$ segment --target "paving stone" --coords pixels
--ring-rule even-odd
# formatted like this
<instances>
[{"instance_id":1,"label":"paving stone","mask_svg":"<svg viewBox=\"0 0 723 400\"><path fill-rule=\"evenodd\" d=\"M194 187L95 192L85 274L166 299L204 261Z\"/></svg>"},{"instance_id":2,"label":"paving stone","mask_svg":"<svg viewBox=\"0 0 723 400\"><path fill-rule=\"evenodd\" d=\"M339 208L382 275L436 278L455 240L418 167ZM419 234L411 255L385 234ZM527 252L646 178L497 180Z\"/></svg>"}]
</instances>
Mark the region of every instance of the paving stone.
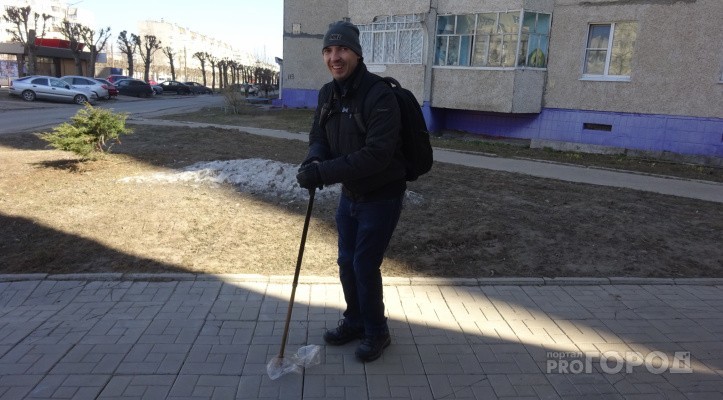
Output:
<instances>
[{"instance_id":1,"label":"paving stone","mask_svg":"<svg viewBox=\"0 0 723 400\"><path fill-rule=\"evenodd\" d=\"M469 398L479 399L490 398L497 398L487 376L471 374L472 375L427 375L430 387L435 399L444 398L449 398L453 399L462 398L466 399Z\"/></svg>"},{"instance_id":2,"label":"paving stone","mask_svg":"<svg viewBox=\"0 0 723 400\"><path fill-rule=\"evenodd\" d=\"M582 285L579 279L562 286L512 285L463 286L432 279L385 284L385 297L393 343L376 362L362 363L354 357L357 340L343 346L328 346L322 341L323 332L336 326L343 310L343 296L336 278L327 280L310 277L297 290L285 356L292 358L299 347L310 344L319 345L321 363L271 381L266 372L267 363L279 353L291 285L287 276L265 279L226 277L226 281L204 277L176 282L168 276L153 280L82 280L77 276L60 280L0 281L0 399L49 398L289 399L514 398L581 398L589 399L642 398L722 398L722 382L723 287L698 285ZM693 374L654 373L627 360L618 374L600 362L604 356L631 353L673 355L677 352L690 352ZM548 361L590 359L590 371L548 370Z\"/></svg>"},{"instance_id":3,"label":"paving stone","mask_svg":"<svg viewBox=\"0 0 723 400\"><path fill-rule=\"evenodd\" d=\"M239 380L238 376L219 376L211 374L203 375L189 375L181 374L176 379L168 395L169 399L177 398L192 399L230 399L235 397L238 391L239 384Z\"/></svg>"}]
</instances>

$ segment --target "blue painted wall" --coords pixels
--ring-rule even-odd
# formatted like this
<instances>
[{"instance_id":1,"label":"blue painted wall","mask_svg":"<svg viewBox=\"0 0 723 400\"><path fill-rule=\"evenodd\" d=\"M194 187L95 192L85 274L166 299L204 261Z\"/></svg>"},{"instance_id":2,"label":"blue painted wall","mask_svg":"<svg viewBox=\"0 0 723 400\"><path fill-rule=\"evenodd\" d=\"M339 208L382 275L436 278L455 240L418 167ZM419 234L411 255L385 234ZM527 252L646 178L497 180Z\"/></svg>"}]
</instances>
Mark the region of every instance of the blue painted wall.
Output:
<instances>
[{"instance_id":1,"label":"blue painted wall","mask_svg":"<svg viewBox=\"0 0 723 400\"><path fill-rule=\"evenodd\" d=\"M283 106L291 108L314 108L317 106L318 90L292 89L288 89L284 88L282 94L283 98L281 100Z\"/></svg>"},{"instance_id":2,"label":"blue painted wall","mask_svg":"<svg viewBox=\"0 0 723 400\"><path fill-rule=\"evenodd\" d=\"M426 102L422 108L429 128L432 132L447 129L498 136L531 139L540 139L573 143L606 146L655 152L664 151L681 154L723 157L723 119L646 114L624 113L545 108L538 114L504 114L433 108ZM315 108L317 103L317 90L306 90L284 89L282 102L285 107L300 107ZM585 129L583 124L594 124L591 129ZM609 131L599 130L601 126L609 128Z\"/></svg>"}]
</instances>

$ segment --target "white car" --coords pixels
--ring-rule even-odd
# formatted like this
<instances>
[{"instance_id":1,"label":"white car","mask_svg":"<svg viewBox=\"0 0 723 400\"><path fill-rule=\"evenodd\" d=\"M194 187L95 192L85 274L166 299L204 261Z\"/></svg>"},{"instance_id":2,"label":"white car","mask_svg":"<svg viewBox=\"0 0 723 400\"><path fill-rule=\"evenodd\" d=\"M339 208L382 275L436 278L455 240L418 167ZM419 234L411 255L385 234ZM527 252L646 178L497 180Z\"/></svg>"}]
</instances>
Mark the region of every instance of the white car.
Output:
<instances>
[{"instance_id":1,"label":"white car","mask_svg":"<svg viewBox=\"0 0 723 400\"><path fill-rule=\"evenodd\" d=\"M81 88L76 88L65 81L55 77L35 75L16 79L11 82L9 88L9 94L19 96L27 101L33 101L37 99L43 99L59 101L72 102L78 104L92 103L97 100L97 96L91 91Z\"/></svg>"},{"instance_id":2,"label":"white car","mask_svg":"<svg viewBox=\"0 0 723 400\"><path fill-rule=\"evenodd\" d=\"M73 86L77 88L82 88L87 89L95 93L98 98L107 100L110 99L109 91L106 85L92 78L80 76L76 76L68 75L60 78Z\"/></svg>"}]
</instances>

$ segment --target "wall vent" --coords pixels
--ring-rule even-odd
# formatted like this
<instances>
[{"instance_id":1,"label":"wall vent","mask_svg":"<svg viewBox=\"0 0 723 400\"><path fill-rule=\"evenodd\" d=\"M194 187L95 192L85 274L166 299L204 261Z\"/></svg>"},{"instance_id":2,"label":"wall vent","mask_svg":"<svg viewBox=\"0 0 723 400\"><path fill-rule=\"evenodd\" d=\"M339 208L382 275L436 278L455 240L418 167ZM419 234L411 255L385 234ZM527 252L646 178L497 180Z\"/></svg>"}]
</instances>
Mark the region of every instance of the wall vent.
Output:
<instances>
[{"instance_id":1,"label":"wall vent","mask_svg":"<svg viewBox=\"0 0 723 400\"><path fill-rule=\"evenodd\" d=\"M611 132L612 130L612 125L605 124L591 123L583 123L583 129L586 130L598 131L607 132Z\"/></svg>"}]
</instances>

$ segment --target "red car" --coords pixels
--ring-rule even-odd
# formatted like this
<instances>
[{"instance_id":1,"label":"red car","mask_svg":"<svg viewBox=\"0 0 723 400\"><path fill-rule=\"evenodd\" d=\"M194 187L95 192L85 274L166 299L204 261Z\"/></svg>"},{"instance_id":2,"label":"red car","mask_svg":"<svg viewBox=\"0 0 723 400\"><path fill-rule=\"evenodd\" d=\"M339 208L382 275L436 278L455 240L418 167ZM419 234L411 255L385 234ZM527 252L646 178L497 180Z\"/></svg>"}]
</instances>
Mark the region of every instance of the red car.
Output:
<instances>
[{"instance_id":1,"label":"red car","mask_svg":"<svg viewBox=\"0 0 723 400\"><path fill-rule=\"evenodd\" d=\"M93 78L96 80L102 83L103 83L104 87L108 90L108 93L109 97L117 97L119 93L119 92L116 86L112 83L105 79L97 78Z\"/></svg>"},{"instance_id":2,"label":"red car","mask_svg":"<svg viewBox=\"0 0 723 400\"><path fill-rule=\"evenodd\" d=\"M107 76L106 80L112 83L114 83L122 79L130 79L130 77L129 76L121 75L112 75L114 74Z\"/></svg>"}]
</instances>

